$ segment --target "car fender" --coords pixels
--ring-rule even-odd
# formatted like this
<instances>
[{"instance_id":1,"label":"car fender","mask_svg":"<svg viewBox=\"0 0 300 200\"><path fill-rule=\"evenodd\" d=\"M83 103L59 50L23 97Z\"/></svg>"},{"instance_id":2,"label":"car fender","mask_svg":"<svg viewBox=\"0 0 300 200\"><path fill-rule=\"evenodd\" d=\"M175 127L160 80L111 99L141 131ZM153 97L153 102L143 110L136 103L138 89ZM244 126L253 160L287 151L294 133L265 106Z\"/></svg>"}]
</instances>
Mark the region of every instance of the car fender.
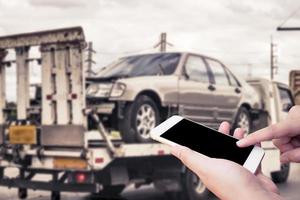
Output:
<instances>
[{"instance_id":1,"label":"car fender","mask_svg":"<svg viewBox=\"0 0 300 200\"><path fill-rule=\"evenodd\" d=\"M178 103L178 76L172 75L169 76L155 76L139 77L135 77L131 78L121 79L117 81L126 85L126 88L124 94L120 97L109 98L111 99L109 100L116 101L121 101L132 102L141 94L145 94L149 93L156 94L160 101L163 107L172 104L177 105Z\"/></svg>"}]
</instances>

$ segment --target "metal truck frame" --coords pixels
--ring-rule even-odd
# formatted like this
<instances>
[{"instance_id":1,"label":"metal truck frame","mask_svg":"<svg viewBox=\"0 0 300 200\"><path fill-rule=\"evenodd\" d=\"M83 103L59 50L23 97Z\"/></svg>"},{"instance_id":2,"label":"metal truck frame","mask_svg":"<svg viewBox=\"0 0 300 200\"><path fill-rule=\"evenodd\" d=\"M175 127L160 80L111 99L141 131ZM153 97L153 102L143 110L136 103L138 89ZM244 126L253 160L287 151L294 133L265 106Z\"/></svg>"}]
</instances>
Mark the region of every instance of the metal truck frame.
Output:
<instances>
[{"instance_id":1,"label":"metal truck frame","mask_svg":"<svg viewBox=\"0 0 300 200\"><path fill-rule=\"evenodd\" d=\"M119 194L126 185L133 183L137 186L148 183L152 183L166 191L174 191L183 190L182 181L183 174L188 173L179 161L171 156L168 147L159 143L145 144L124 144L118 134L112 133L105 129L98 117L93 110L86 107L85 100L85 80L83 58L86 45L84 34L81 27L61 29L0 37L0 164L0 185L18 188L19 198L23 199L27 197L27 189L51 191L51 200L60 200L60 192L64 191L98 193L104 195ZM31 112L29 92L29 66L34 59L30 59L30 48L38 47L42 56L36 60L41 66L42 80L41 84L42 94L41 120L38 121L31 117ZM17 106L15 119L8 116L8 111L5 90L6 79L5 74L6 67L15 63L16 68L17 86ZM87 124L88 116L98 124L98 130L88 130ZM16 61L6 61L7 51L15 51ZM15 177L8 177L9 168L15 168L19 171ZM48 175L48 180L39 180L39 174ZM165 180L169 184L163 184Z\"/></svg>"}]
</instances>

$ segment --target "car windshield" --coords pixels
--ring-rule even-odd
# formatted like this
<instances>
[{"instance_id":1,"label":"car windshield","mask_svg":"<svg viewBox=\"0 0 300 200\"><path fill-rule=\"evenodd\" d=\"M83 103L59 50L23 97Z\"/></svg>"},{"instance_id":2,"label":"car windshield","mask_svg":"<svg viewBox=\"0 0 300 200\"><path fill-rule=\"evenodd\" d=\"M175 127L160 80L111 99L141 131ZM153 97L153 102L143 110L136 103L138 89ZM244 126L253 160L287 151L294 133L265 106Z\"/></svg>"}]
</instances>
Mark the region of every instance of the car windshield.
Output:
<instances>
[{"instance_id":1,"label":"car windshield","mask_svg":"<svg viewBox=\"0 0 300 200\"><path fill-rule=\"evenodd\" d=\"M174 73L180 58L180 53L165 53L163 54L156 54L142 55L126 57L119 60L119 61L112 64L100 71L98 76L103 77L128 77L141 76L160 75L158 74L165 75L169 75Z\"/></svg>"}]
</instances>

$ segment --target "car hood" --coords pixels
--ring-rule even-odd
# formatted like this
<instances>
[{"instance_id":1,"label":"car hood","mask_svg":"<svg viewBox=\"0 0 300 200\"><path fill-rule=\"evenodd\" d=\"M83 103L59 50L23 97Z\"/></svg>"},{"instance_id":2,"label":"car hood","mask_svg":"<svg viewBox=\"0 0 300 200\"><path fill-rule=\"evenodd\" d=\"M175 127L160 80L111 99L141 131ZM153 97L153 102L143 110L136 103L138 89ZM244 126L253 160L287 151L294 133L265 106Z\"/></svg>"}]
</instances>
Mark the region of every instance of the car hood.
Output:
<instances>
[{"instance_id":1,"label":"car hood","mask_svg":"<svg viewBox=\"0 0 300 200\"><path fill-rule=\"evenodd\" d=\"M91 77L86 79L87 82L91 82L95 83L100 82L98 83L107 82L120 82L124 83L139 82L148 82L151 81L152 83L154 79L156 82L160 80L170 79L167 77L174 77L174 75L154 75L152 76L145 76L127 77Z\"/></svg>"}]
</instances>

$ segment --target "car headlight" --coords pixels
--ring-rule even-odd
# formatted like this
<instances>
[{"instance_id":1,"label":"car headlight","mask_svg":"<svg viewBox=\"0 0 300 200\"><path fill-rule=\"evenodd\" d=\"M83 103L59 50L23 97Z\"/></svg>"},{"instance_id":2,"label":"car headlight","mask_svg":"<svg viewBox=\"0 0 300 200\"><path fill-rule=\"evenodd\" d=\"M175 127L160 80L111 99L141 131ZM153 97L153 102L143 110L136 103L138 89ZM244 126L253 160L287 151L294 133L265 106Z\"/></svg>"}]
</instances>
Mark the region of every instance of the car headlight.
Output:
<instances>
[{"instance_id":1,"label":"car headlight","mask_svg":"<svg viewBox=\"0 0 300 200\"><path fill-rule=\"evenodd\" d=\"M115 83L113 86L110 96L111 97L119 97L123 95L125 91L126 87L126 85L122 83Z\"/></svg>"},{"instance_id":2,"label":"car headlight","mask_svg":"<svg viewBox=\"0 0 300 200\"><path fill-rule=\"evenodd\" d=\"M113 84L92 84L87 88L87 92L86 92L88 97L103 97L101 98L105 97L109 97L112 85Z\"/></svg>"},{"instance_id":3,"label":"car headlight","mask_svg":"<svg viewBox=\"0 0 300 200\"><path fill-rule=\"evenodd\" d=\"M95 95L99 89L98 85L96 84L92 84L87 88L86 92L88 97L89 96L95 96Z\"/></svg>"}]
</instances>

